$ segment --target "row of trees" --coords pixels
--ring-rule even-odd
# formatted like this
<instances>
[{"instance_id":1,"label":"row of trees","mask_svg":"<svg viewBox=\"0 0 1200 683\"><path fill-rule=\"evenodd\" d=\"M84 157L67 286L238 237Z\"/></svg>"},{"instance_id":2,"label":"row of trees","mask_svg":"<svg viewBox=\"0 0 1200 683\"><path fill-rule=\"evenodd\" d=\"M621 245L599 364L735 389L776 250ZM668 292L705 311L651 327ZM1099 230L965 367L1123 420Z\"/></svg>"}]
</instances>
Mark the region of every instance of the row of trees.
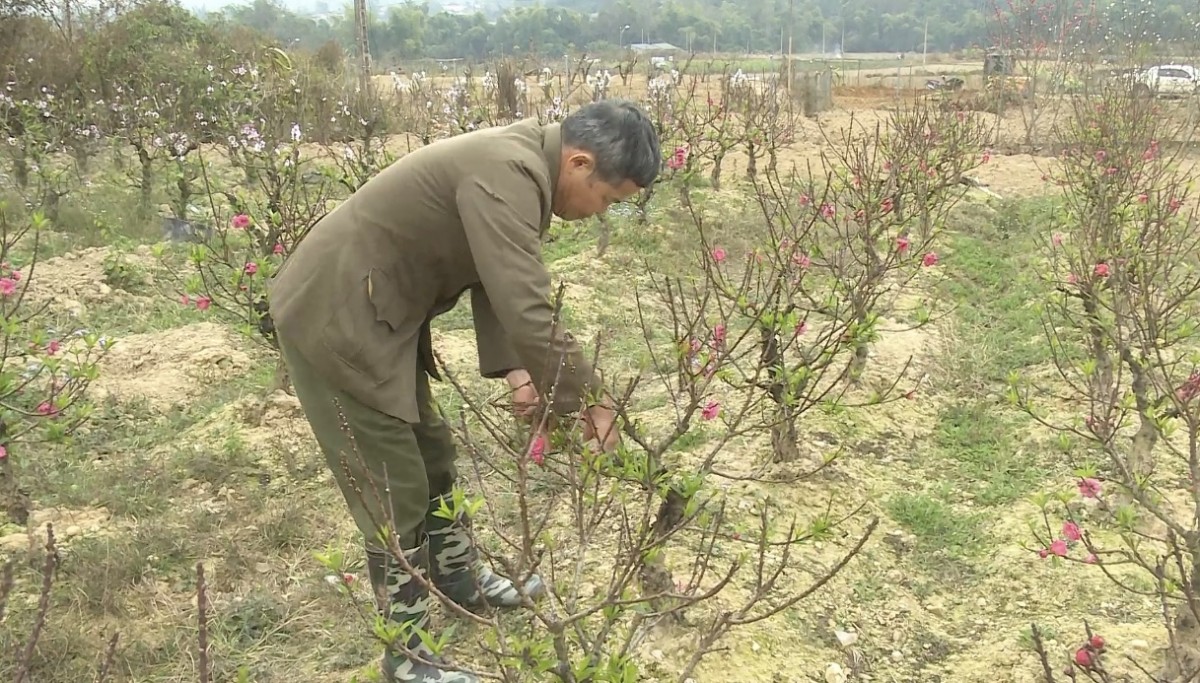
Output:
<instances>
[{"instance_id":1,"label":"row of trees","mask_svg":"<svg viewBox=\"0 0 1200 683\"><path fill-rule=\"evenodd\" d=\"M491 18L483 13L453 14L432 10L428 4L411 1L390 7L374 18L368 33L373 53L386 59L441 58L484 58L529 51L555 56L572 51L602 52L637 42L665 42L699 51L780 53L783 38L791 32L794 52L898 52L953 51L996 43L994 16L1027 13L1032 9L1048 14L1083 13L1094 4L1103 24L1126 34L1131 23L1166 42L1189 38L1194 24L1179 0L1126 0L1108 3L1085 3L1062 0L975 0L965 5L953 0L676 0L597 2L593 0L561 0L532 7L516 7ZM352 4L344 2L342 15L318 18L299 15L275 0L248 0L212 14L210 18L246 25L286 43L314 48L332 40L350 49L354 44Z\"/></svg>"}]
</instances>

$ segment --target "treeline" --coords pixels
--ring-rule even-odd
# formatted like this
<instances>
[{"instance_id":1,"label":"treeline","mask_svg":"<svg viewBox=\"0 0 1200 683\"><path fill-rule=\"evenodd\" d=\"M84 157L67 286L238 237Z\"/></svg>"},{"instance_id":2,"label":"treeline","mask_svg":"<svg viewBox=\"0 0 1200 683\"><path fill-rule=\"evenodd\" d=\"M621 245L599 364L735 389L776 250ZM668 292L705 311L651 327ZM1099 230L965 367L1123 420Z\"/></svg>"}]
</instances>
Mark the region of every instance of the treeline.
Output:
<instances>
[{"instance_id":1,"label":"treeline","mask_svg":"<svg viewBox=\"0 0 1200 683\"><path fill-rule=\"evenodd\" d=\"M1079 14L1093 4L1071 0L566 0L534 5L523 1L496 16L448 14L427 3L408 2L377 13L369 29L370 46L377 63L422 58L484 58L521 53L556 55L584 50L597 54L636 42L664 42L699 52L779 53L790 28L794 52L919 52L926 47L933 52L949 52L1004 42L997 32L1018 29L1051 40L1061 25L1080 21ZM285 9L274 0L252 0L208 15L209 20L237 22L275 37L279 42L317 49L331 40L346 49L353 49L353 16L350 2L332 16L313 18ZM1178 0L1116 0L1099 7L1089 31L1097 44L1108 44L1118 35L1155 36L1164 43L1196 40L1197 18Z\"/></svg>"}]
</instances>

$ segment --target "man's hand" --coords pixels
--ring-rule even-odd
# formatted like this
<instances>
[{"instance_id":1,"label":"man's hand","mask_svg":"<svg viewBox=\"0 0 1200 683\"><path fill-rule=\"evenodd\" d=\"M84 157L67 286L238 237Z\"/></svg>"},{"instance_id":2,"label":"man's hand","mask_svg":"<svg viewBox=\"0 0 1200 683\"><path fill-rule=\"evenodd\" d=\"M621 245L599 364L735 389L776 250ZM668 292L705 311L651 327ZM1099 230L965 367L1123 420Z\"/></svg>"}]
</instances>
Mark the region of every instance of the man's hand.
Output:
<instances>
[{"instance_id":1,"label":"man's hand","mask_svg":"<svg viewBox=\"0 0 1200 683\"><path fill-rule=\"evenodd\" d=\"M583 411L580 417L584 424L584 437L585 441L595 440L603 453L613 452L620 442L620 432L617 424L615 411L607 406L595 405Z\"/></svg>"},{"instance_id":2,"label":"man's hand","mask_svg":"<svg viewBox=\"0 0 1200 683\"><path fill-rule=\"evenodd\" d=\"M528 372L522 369L511 370L505 377L512 391L513 412L517 417L528 420L535 416L540 402L540 398L535 388L531 377Z\"/></svg>"}]
</instances>

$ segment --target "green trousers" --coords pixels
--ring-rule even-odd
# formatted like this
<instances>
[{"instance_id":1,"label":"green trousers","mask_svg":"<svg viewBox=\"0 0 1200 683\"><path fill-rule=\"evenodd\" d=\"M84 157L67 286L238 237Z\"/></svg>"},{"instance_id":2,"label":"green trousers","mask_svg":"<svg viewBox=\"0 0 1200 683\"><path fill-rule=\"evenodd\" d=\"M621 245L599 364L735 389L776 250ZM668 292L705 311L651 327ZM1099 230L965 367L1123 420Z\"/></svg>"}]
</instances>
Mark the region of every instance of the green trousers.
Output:
<instances>
[{"instance_id":1,"label":"green trousers","mask_svg":"<svg viewBox=\"0 0 1200 683\"><path fill-rule=\"evenodd\" d=\"M436 412L427 374L421 368L416 375L420 423L411 424L368 407L324 380L301 355L282 338L278 339L294 390L323 453L368 548L380 550L379 531L386 525L393 529L404 549L416 548L420 541L430 499L450 491L457 477L456 450L449 427ZM338 412L339 406L354 440L353 447L341 424Z\"/></svg>"}]
</instances>

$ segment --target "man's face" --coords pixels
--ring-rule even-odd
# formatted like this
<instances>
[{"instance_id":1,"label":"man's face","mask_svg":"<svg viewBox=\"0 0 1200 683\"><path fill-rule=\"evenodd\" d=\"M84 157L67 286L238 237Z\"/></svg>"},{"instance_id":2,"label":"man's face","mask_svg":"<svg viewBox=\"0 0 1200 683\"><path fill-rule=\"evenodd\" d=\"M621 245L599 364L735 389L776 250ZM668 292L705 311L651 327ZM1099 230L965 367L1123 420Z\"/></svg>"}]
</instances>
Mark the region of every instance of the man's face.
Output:
<instances>
[{"instance_id":1,"label":"man's face","mask_svg":"<svg viewBox=\"0 0 1200 683\"><path fill-rule=\"evenodd\" d=\"M585 219L605 212L611 204L624 201L637 194L640 189L633 181L627 180L616 186L601 180L594 173L594 159L590 153L574 150L565 152L560 171L553 211L559 218L568 221Z\"/></svg>"}]
</instances>

